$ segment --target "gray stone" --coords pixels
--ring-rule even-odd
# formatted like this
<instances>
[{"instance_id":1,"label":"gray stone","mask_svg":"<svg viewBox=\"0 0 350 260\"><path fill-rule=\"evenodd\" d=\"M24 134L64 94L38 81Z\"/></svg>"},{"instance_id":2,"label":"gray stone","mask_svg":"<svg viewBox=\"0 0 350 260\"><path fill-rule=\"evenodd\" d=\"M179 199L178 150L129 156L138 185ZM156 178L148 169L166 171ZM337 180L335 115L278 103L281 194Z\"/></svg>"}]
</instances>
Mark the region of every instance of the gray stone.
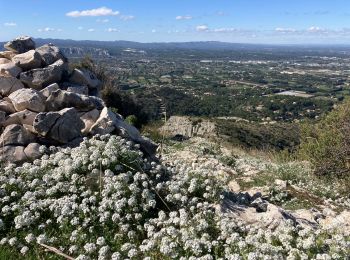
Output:
<instances>
[{"instance_id":1,"label":"gray stone","mask_svg":"<svg viewBox=\"0 0 350 260\"><path fill-rule=\"evenodd\" d=\"M5 58L9 60L10 60L18 53L15 53L11 51L0 51L0 58Z\"/></svg>"},{"instance_id":2,"label":"gray stone","mask_svg":"<svg viewBox=\"0 0 350 260\"><path fill-rule=\"evenodd\" d=\"M56 83L54 83L50 85L40 91L41 94L47 98L51 95L51 93L55 91L60 89L59 85Z\"/></svg>"},{"instance_id":3,"label":"gray stone","mask_svg":"<svg viewBox=\"0 0 350 260\"><path fill-rule=\"evenodd\" d=\"M25 125L23 124L29 125L33 125L34 120L36 116L38 113L30 111L31 110L24 110L22 111L10 114L0 125L5 126L7 126L13 124L18 124Z\"/></svg>"},{"instance_id":4,"label":"gray stone","mask_svg":"<svg viewBox=\"0 0 350 260\"><path fill-rule=\"evenodd\" d=\"M96 75L89 70L85 69L74 69L74 70L70 78L70 82L80 85L85 85L89 87L90 88L100 88L101 84L101 80L97 79Z\"/></svg>"},{"instance_id":5,"label":"gray stone","mask_svg":"<svg viewBox=\"0 0 350 260\"><path fill-rule=\"evenodd\" d=\"M11 93L20 89L24 88L24 86L17 78L10 76L0 76L0 94L3 96L7 96L11 94Z\"/></svg>"},{"instance_id":6,"label":"gray stone","mask_svg":"<svg viewBox=\"0 0 350 260\"><path fill-rule=\"evenodd\" d=\"M60 143L65 144L77 138L81 137L81 131L84 127L84 123L79 117L76 109L72 108L66 108L56 112L39 113L35 120L33 125L35 130L40 134L47 137L52 139Z\"/></svg>"},{"instance_id":7,"label":"gray stone","mask_svg":"<svg viewBox=\"0 0 350 260\"><path fill-rule=\"evenodd\" d=\"M5 147L0 147L0 161L6 164L13 163L19 164L24 162L28 160L28 159L25 153L24 152L24 147L22 146L3 146Z\"/></svg>"},{"instance_id":8,"label":"gray stone","mask_svg":"<svg viewBox=\"0 0 350 260\"><path fill-rule=\"evenodd\" d=\"M16 111L13 105L11 100L10 99L6 97L1 100L0 101L0 110L5 112L8 113L15 113Z\"/></svg>"},{"instance_id":9,"label":"gray stone","mask_svg":"<svg viewBox=\"0 0 350 260\"><path fill-rule=\"evenodd\" d=\"M114 131L115 129L115 124L117 120L117 118L116 114L115 114L106 107L104 107L100 114L100 115L96 122L92 125L90 129L90 133L93 135L99 134L101 135L108 134Z\"/></svg>"},{"instance_id":10,"label":"gray stone","mask_svg":"<svg viewBox=\"0 0 350 260\"><path fill-rule=\"evenodd\" d=\"M40 158L42 156L42 152L41 154L40 149L41 145L37 143L31 143L27 145L27 146L24 150L24 152L26 156L29 161L34 161L36 159Z\"/></svg>"},{"instance_id":11,"label":"gray stone","mask_svg":"<svg viewBox=\"0 0 350 260\"><path fill-rule=\"evenodd\" d=\"M35 49L35 43L30 36L21 36L9 42L8 42L4 45L5 49L18 53L23 53L33 49Z\"/></svg>"},{"instance_id":12,"label":"gray stone","mask_svg":"<svg viewBox=\"0 0 350 260\"><path fill-rule=\"evenodd\" d=\"M29 87L35 89L40 90L49 85L60 81L65 71L67 71L67 65L63 60L59 60L54 63L44 68L39 68L24 72L23 71L20 75L20 80Z\"/></svg>"},{"instance_id":13,"label":"gray stone","mask_svg":"<svg viewBox=\"0 0 350 260\"><path fill-rule=\"evenodd\" d=\"M98 119L100 114L100 111L96 109L93 109L93 110L83 113L80 114L80 118L84 123L85 126L84 127L82 130L82 134L85 135L87 135L89 132L91 128L95 123Z\"/></svg>"},{"instance_id":14,"label":"gray stone","mask_svg":"<svg viewBox=\"0 0 350 260\"><path fill-rule=\"evenodd\" d=\"M17 55L12 58L12 61L19 67L24 71L34 69L41 67L41 58L40 54L36 51L34 50L30 50L30 51L20 54Z\"/></svg>"},{"instance_id":15,"label":"gray stone","mask_svg":"<svg viewBox=\"0 0 350 260\"><path fill-rule=\"evenodd\" d=\"M22 69L21 68L17 66L11 60L11 62L3 64L0 64L0 74L3 75L9 75L15 77L17 77L22 71Z\"/></svg>"},{"instance_id":16,"label":"gray stone","mask_svg":"<svg viewBox=\"0 0 350 260\"><path fill-rule=\"evenodd\" d=\"M69 107L73 107L80 111L87 111L91 110L95 108L97 109L101 109L105 106L104 105L102 100L96 97L78 94L62 90L57 90L53 92L52 92L46 101L47 107L46 107L48 111L56 111L65 108Z\"/></svg>"},{"instance_id":17,"label":"gray stone","mask_svg":"<svg viewBox=\"0 0 350 260\"><path fill-rule=\"evenodd\" d=\"M46 44L42 46L37 48L36 50L41 56L44 66L47 66L52 64L58 60L61 59L65 61L67 61L66 57L64 56L58 47L52 44Z\"/></svg>"},{"instance_id":18,"label":"gray stone","mask_svg":"<svg viewBox=\"0 0 350 260\"><path fill-rule=\"evenodd\" d=\"M2 111L0 111L0 126L3 125L6 119L6 112Z\"/></svg>"},{"instance_id":19,"label":"gray stone","mask_svg":"<svg viewBox=\"0 0 350 260\"><path fill-rule=\"evenodd\" d=\"M0 146L15 145L20 145L24 146L34 141L35 141L35 136L24 128L22 125L14 124L7 126L4 130L4 131L0 137Z\"/></svg>"},{"instance_id":20,"label":"gray stone","mask_svg":"<svg viewBox=\"0 0 350 260\"><path fill-rule=\"evenodd\" d=\"M67 88L68 93L69 92L76 93L76 94L87 95L89 94L89 90L87 86L76 85L72 85Z\"/></svg>"},{"instance_id":21,"label":"gray stone","mask_svg":"<svg viewBox=\"0 0 350 260\"><path fill-rule=\"evenodd\" d=\"M0 58L0 64L6 64L11 62L12 61L6 58Z\"/></svg>"},{"instance_id":22,"label":"gray stone","mask_svg":"<svg viewBox=\"0 0 350 260\"><path fill-rule=\"evenodd\" d=\"M11 100L17 112L18 111L22 111L26 109L28 109L35 112L41 112L45 111L45 99L43 95L39 92L35 90L31 89L23 88L25 89L20 89L10 94L9 97Z\"/></svg>"}]
</instances>

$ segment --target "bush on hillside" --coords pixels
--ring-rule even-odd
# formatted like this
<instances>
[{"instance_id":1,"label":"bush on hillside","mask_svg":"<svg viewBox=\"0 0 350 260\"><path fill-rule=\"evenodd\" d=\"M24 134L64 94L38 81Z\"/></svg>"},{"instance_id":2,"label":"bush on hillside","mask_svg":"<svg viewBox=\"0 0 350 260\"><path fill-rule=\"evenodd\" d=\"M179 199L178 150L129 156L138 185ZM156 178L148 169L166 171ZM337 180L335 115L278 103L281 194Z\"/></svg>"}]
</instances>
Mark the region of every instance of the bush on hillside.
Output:
<instances>
[{"instance_id":1,"label":"bush on hillside","mask_svg":"<svg viewBox=\"0 0 350 260\"><path fill-rule=\"evenodd\" d=\"M299 156L303 159L310 161L315 168L315 172L319 175L323 175L341 177L345 177L349 176L350 170L350 100L346 100L344 103L335 109L315 124L310 122L302 124L301 129L301 144L299 150Z\"/></svg>"}]
</instances>

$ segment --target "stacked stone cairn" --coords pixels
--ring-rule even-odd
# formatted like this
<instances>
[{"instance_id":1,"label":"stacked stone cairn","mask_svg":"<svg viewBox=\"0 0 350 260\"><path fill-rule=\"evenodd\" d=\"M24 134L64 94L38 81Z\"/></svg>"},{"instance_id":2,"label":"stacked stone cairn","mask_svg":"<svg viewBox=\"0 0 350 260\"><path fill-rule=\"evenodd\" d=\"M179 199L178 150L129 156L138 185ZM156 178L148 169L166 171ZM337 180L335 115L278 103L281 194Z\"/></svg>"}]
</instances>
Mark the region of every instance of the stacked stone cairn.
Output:
<instances>
[{"instance_id":1,"label":"stacked stone cairn","mask_svg":"<svg viewBox=\"0 0 350 260\"><path fill-rule=\"evenodd\" d=\"M149 155L153 155L157 146L149 140L141 136L138 130L132 126L125 123L121 115L114 113L104 105L103 100L99 98L99 93L102 83L92 72L86 69L76 69L69 71L67 58L63 55L59 48L51 43L36 48L35 43L31 37L21 36L5 44L6 51L0 51L0 163L21 163L35 160L40 157L45 150L43 146L72 147L79 145L83 138L99 134L117 134L140 144L141 148Z\"/></svg>"}]
</instances>

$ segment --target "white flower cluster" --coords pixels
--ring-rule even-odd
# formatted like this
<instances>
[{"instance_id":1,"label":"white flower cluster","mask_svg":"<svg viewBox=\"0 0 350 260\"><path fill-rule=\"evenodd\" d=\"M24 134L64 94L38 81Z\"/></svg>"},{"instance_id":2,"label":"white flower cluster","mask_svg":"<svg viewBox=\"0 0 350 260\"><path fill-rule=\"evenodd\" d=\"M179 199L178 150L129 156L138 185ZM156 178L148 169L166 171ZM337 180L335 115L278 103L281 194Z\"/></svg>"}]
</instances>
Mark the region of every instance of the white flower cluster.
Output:
<instances>
[{"instance_id":1,"label":"white flower cluster","mask_svg":"<svg viewBox=\"0 0 350 260\"><path fill-rule=\"evenodd\" d=\"M77 259L165 259L169 258L186 259L344 259L350 255L350 236L335 230L311 230L298 226L288 225L275 231L258 229L244 223L230 215L217 212L216 207L220 202L225 191L226 176L203 168L193 169L186 164L167 167L144 158L139 146L119 137L106 135L84 140L79 147L62 149L45 156L31 164L27 163L18 168L11 164L0 171L0 247L15 249L22 255L33 253L38 249L37 243L53 246Z\"/></svg>"}]
</instances>

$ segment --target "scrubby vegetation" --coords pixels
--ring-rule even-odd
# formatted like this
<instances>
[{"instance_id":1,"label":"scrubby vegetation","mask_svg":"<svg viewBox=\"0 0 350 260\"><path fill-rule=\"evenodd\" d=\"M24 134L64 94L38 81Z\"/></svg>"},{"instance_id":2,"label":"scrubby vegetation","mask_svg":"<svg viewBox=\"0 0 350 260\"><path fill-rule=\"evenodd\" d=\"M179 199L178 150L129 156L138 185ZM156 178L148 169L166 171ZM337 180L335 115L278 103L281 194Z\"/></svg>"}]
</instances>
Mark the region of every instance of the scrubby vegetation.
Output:
<instances>
[{"instance_id":1,"label":"scrubby vegetation","mask_svg":"<svg viewBox=\"0 0 350 260\"><path fill-rule=\"evenodd\" d=\"M292 259L323 258L345 259L350 253L349 249L350 237L339 229L312 229L288 223L275 230L265 230L251 226L228 213L220 213L217 209L227 191L226 183L228 179L226 174L200 168L196 169L184 164L176 164L171 168L144 158L138 146L119 137L107 135L84 140L78 148L57 150L52 148L51 153L31 164L27 163L20 167L9 165L1 170L0 179L0 225L2 237L0 241L0 251L22 254L29 258L35 258L39 253L47 259L52 253L43 253L39 244L47 244L77 259L217 259L259 259L268 258L281 259L285 258Z\"/></svg>"}]
</instances>

